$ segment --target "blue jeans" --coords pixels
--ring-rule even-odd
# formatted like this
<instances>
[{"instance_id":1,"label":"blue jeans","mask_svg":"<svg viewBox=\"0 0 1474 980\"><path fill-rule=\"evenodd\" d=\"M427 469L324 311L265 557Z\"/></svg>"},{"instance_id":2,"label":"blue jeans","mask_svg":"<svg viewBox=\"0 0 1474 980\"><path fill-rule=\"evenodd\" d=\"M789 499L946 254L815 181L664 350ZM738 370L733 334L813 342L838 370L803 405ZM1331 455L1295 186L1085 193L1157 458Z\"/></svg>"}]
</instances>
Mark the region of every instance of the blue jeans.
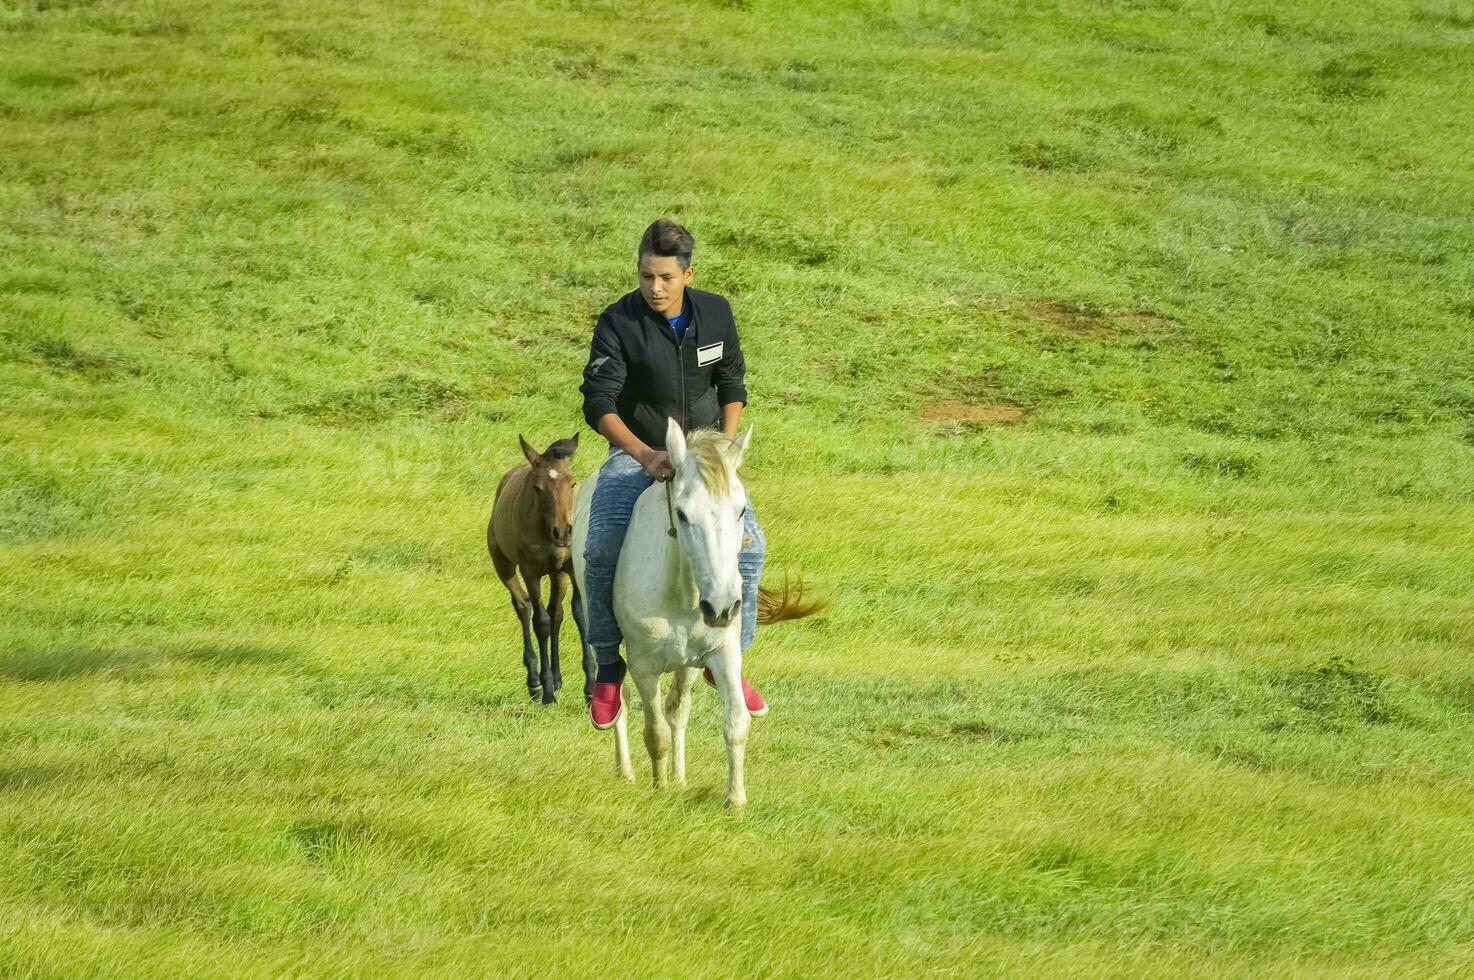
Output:
<instances>
[{"instance_id":1,"label":"blue jeans","mask_svg":"<svg viewBox=\"0 0 1474 980\"><path fill-rule=\"evenodd\" d=\"M592 499L584 553L584 600L588 626L588 642L594 649L598 664L612 664L620 661L619 648L623 638L613 613L613 586L618 559L633 509L638 498L654 481L634 458L620 450L613 448L600 468ZM749 504L745 519L743 544L739 552L739 569L742 580L740 647L745 652L755 636L759 577L765 554L765 540Z\"/></svg>"}]
</instances>

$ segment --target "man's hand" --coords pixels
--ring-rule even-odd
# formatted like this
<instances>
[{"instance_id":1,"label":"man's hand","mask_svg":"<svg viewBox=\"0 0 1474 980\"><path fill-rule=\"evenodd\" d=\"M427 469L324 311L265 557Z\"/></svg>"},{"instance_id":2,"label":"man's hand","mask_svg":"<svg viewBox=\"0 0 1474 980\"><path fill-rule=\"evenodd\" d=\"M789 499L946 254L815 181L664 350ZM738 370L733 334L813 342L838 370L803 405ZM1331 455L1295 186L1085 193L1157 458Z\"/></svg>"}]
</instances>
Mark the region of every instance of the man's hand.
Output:
<instances>
[{"instance_id":1,"label":"man's hand","mask_svg":"<svg viewBox=\"0 0 1474 980\"><path fill-rule=\"evenodd\" d=\"M620 449L640 463L645 472L658 481L664 482L673 478L674 470L666 452L653 449L638 439L616 413L606 413L598 419L597 430L616 448Z\"/></svg>"},{"instance_id":2,"label":"man's hand","mask_svg":"<svg viewBox=\"0 0 1474 980\"><path fill-rule=\"evenodd\" d=\"M671 480L675 474L667 452L648 448L637 458L645 472L659 482L665 482Z\"/></svg>"}]
</instances>

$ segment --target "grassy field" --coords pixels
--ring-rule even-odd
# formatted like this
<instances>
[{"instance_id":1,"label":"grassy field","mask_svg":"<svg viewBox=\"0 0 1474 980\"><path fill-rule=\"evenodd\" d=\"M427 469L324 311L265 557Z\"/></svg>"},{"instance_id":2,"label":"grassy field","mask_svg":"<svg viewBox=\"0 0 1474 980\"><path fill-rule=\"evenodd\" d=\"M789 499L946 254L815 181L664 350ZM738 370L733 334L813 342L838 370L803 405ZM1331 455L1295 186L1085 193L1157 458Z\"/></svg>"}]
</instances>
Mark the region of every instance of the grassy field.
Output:
<instances>
[{"instance_id":1,"label":"grassy field","mask_svg":"<svg viewBox=\"0 0 1474 980\"><path fill-rule=\"evenodd\" d=\"M1453 976L1474 973L1474 411L1474 6L1444 2L772 3L343 3L0 0L0 968L12 976L732 975ZM620 786L576 693L546 710L525 699L518 629L483 548L490 494L524 434L539 447L582 428L576 389L594 315L633 284L637 235L663 214L697 235L696 284L731 297L747 350L754 441L745 477L768 536L771 579L800 571L833 602L822 617L760 631L748 668L774 706L749 743L747 812L726 813L714 695L697 691L688 790ZM603 454L585 431L579 474Z\"/></svg>"}]
</instances>

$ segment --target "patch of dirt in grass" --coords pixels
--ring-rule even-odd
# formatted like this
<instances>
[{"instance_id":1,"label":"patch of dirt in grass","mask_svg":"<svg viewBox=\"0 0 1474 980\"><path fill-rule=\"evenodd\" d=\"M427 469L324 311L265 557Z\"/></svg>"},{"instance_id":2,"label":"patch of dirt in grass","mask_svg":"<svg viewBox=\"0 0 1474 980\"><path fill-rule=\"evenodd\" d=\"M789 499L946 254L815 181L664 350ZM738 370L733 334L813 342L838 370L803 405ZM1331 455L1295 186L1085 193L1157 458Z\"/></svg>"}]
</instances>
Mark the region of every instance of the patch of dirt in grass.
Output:
<instances>
[{"instance_id":1,"label":"patch of dirt in grass","mask_svg":"<svg viewBox=\"0 0 1474 980\"><path fill-rule=\"evenodd\" d=\"M550 67L553 72L567 79L601 85L608 84L619 77L619 69L609 63L608 59L600 57L598 53L584 53L552 59Z\"/></svg>"},{"instance_id":2,"label":"patch of dirt in grass","mask_svg":"<svg viewBox=\"0 0 1474 980\"><path fill-rule=\"evenodd\" d=\"M1133 308L1124 311L1117 315L1118 322L1142 332L1163 331L1179 326L1178 322L1170 316L1148 308Z\"/></svg>"},{"instance_id":3,"label":"patch of dirt in grass","mask_svg":"<svg viewBox=\"0 0 1474 980\"><path fill-rule=\"evenodd\" d=\"M1024 308L1023 313L1028 318L1066 332L1089 337L1107 337L1116 332L1104 311L1092 304L1056 299L1042 299L1031 302Z\"/></svg>"},{"instance_id":4,"label":"patch of dirt in grass","mask_svg":"<svg viewBox=\"0 0 1474 980\"><path fill-rule=\"evenodd\" d=\"M981 720L966 720L945 724L925 725L921 724L885 725L874 728L864 737L864 742L874 748L887 749L910 745L928 743L1010 743L1026 741L1038 737L1035 733L1006 729Z\"/></svg>"},{"instance_id":5,"label":"patch of dirt in grass","mask_svg":"<svg viewBox=\"0 0 1474 980\"><path fill-rule=\"evenodd\" d=\"M931 401L924 404L917 410L917 416L923 420L945 424L973 423L996 426L1006 426L1022 423L1033 410L1027 407L1006 402L976 403L954 398Z\"/></svg>"},{"instance_id":6,"label":"patch of dirt in grass","mask_svg":"<svg viewBox=\"0 0 1474 980\"><path fill-rule=\"evenodd\" d=\"M1014 311L1016 317L1049 327L1059 332L1080 337L1101 339L1128 334L1135 335L1164 333L1179 325L1172 317L1149 308L1137 307L1111 311L1088 302L1054 298L1040 298L1026 303Z\"/></svg>"}]
</instances>

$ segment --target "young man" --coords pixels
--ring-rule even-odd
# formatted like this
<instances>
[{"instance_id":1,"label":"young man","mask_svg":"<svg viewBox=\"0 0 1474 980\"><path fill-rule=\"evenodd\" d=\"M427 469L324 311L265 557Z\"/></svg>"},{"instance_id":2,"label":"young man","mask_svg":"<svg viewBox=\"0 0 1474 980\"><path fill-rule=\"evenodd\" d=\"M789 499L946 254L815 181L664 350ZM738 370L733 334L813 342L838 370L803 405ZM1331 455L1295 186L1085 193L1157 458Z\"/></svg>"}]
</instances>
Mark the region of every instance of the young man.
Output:
<instances>
[{"instance_id":1,"label":"young man","mask_svg":"<svg viewBox=\"0 0 1474 980\"><path fill-rule=\"evenodd\" d=\"M588 640L595 650L598 671L589 713L596 730L611 727L622 710L621 687L626 665L619 652L622 637L613 613L613 577L635 500L654 482L671 480L674 472L663 443L668 417L676 420L685 432L718 425L727 437L735 438L746 399L745 366L729 302L720 295L691 288L693 239L683 226L661 218L646 228L637 252L639 286L607 307L597 320L581 387L584 419L611 444L592 497L584 557ZM738 562L743 582L740 646L745 652L755 634L758 581L766 543L749 505ZM760 717L768 711L761 695L743 678L742 687L750 713ZM709 669L704 679L715 686Z\"/></svg>"}]
</instances>

